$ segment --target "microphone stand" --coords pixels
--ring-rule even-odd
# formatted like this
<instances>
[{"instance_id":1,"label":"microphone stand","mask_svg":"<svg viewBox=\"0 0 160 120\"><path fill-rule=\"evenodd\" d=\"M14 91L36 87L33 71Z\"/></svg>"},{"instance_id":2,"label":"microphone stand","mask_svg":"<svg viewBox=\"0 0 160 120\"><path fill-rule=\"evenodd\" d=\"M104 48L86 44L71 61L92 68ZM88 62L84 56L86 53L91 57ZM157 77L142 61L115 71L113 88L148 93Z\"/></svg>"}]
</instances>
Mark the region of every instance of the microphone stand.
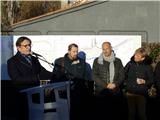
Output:
<instances>
[{"instance_id":1,"label":"microphone stand","mask_svg":"<svg viewBox=\"0 0 160 120\"><path fill-rule=\"evenodd\" d=\"M48 62L43 56L40 56L35 54L34 55L38 59L39 59L45 62L48 63L49 66L51 67L50 65L52 65L53 66L53 63ZM43 82L41 82L40 78L38 73L38 79L40 83L40 86L43 85ZM39 57L42 57L42 58ZM42 58L44 58L42 59ZM46 83L45 84L46 84Z\"/></svg>"},{"instance_id":2,"label":"microphone stand","mask_svg":"<svg viewBox=\"0 0 160 120\"><path fill-rule=\"evenodd\" d=\"M70 118L70 113L71 99L71 84L73 83L72 78L73 75L66 67L59 64L54 64L52 63L53 66L59 67L59 69L64 68L64 73L66 77L67 79L68 77L68 86L69 90L67 98L68 100L68 106L69 116L69 120Z\"/></svg>"},{"instance_id":3,"label":"microphone stand","mask_svg":"<svg viewBox=\"0 0 160 120\"><path fill-rule=\"evenodd\" d=\"M69 82L69 93L68 93L68 98L67 98L69 102L68 102L68 106L69 106L69 112L70 112L70 91L71 91L71 85L73 82L71 81L72 80L72 77L71 76L73 76L73 74L69 72L69 70L63 66L62 65L54 64L47 61L43 56L41 56L42 58L39 57L38 55L35 55L37 59L39 59L49 64L49 65L52 65L52 66L63 67L64 68L64 72L66 75L68 79L68 82ZM70 113L69 116L70 116ZM42 59L43 58L43 59Z\"/></svg>"},{"instance_id":4,"label":"microphone stand","mask_svg":"<svg viewBox=\"0 0 160 120\"><path fill-rule=\"evenodd\" d=\"M45 59L40 58L40 57L37 56L35 57L49 64L50 65L54 66L54 64L49 62ZM44 58L43 55L42 57Z\"/></svg>"}]
</instances>

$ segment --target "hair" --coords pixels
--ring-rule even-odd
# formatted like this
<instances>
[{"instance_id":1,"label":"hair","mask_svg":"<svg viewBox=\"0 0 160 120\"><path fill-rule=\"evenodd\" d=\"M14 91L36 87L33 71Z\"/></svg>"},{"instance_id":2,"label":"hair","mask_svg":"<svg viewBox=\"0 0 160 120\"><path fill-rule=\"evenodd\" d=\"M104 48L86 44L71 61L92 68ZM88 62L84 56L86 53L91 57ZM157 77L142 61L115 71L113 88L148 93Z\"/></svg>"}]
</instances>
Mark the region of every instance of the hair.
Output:
<instances>
[{"instance_id":1,"label":"hair","mask_svg":"<svg viewBox=\"0 0 160 120\"><path fill-rule=\"evenodd\" d=\"M105 44L108 44L112 49L112 47L110 42L104 42L103 41L102 46Z\"/></svg>"},{"instance_id":2,"label":"hair","mask_svg":"<svg viewBox=\"0 0 160 120\"><path fill-rule=\"evenodd\" d=\"M16 42L16 46L20 46L21 44L24 40L28 40L30 43L31 45L31 40L27 37L21 36L23 37L19 37Z\"/></svg>"},{"instance_id":3,"label":"hair","mask_svg":"<svg viewBox=\"0 0 160 120\"><path fill-rule=\"evenodd\" d=\"M145 49L141 47L142 48L138 48L135 52L136 55L138 53L141 54L142 57L146 57L148 55Z\"/></svg>"},{"instance_id":4,"label":"hair","mask_svg":"<svg viewBox=\"0 0 160 120\"><path fill-rule=\"evenodd\" d=\"M72 48L73 47L79 48L78 47L78 45L74 43L73 43L68 46L68 50L69 52Z\"/></svg>"}]
</instances>

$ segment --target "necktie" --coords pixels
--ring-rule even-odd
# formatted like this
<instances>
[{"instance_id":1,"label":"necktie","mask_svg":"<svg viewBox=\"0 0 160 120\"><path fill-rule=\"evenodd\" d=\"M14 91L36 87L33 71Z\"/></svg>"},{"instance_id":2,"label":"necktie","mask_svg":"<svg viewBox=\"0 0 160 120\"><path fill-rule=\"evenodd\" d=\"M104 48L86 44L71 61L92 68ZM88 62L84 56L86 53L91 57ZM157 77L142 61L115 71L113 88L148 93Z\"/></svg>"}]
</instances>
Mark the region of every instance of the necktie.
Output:
<instances>
[{"instance_id":1,"label":"necktie","mask_svg":"<svg viewBox=\"0 0 160 120\"><path fill-rule=\"evenodd\" d=\"M32 66L32 61L30 56L25 56L25 57L29 64L30 63Z\"/></svg>"}]
</instances>

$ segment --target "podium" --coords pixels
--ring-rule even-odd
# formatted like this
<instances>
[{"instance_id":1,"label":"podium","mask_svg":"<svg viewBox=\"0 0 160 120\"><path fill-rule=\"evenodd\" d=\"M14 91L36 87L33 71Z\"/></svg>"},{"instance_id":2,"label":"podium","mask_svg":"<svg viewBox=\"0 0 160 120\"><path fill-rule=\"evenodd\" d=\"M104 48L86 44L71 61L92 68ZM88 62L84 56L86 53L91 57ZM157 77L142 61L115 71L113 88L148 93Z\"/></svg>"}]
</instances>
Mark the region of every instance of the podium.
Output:
<instances>
[{"instance_id":1,"label":"podium","mask_svg":"<svg viewBox=\"0 0 160 120\"><path fill-rule=\"evenodd\" d=\"M19 92L25 93L27 94L28 104L29 116L29 120L69 120L70 106L70 82L68 81L64 82L60 82L43 85L22 90ZM55 100L52 102L45 103L44 99L45 97L45 90L48 89L53 89L54 92L52 93L55 97ZM39 103L37 103L33 102L33 97L32 99L33 94L39 94ZM61 90L66 90L67 94L67 97L65 98L61 98L59 92L59 91L63 91ZM53 109L55 110L50 112L46 112L44 111L51 110Z\"/></svg>"}]
</instances>

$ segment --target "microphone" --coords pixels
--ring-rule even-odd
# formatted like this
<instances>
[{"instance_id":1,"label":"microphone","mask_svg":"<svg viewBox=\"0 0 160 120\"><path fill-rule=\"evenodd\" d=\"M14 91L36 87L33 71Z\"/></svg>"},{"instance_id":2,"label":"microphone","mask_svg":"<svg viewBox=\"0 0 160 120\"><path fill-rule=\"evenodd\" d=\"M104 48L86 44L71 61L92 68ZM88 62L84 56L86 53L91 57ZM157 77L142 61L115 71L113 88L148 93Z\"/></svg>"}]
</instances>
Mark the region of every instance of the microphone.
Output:
<instances>
[{"instance_id":1,"label":"microphone","mask_svg":"<svg viewBox=\"0 0 160 120\"><path fill-rule=\"evenodd\" d=\"M43 56L39 54L34 52L31 52L31 55L39 56L41 57Z\"/></svg>"}]
</instances>

